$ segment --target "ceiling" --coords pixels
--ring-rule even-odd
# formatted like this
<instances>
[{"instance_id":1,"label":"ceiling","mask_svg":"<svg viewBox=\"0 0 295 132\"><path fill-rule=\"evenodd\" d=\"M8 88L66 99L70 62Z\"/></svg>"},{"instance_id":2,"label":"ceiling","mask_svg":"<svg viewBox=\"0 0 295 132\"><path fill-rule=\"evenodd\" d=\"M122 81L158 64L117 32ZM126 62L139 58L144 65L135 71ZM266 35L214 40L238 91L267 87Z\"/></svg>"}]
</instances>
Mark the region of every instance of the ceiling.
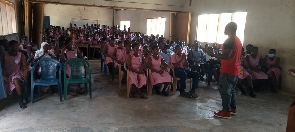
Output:
<instances>
[{"instance_id":1,"label":"ceiling","mask_svg":"<svg viewBox=\"0 0 295 132\"><path fill-rule=\"evenodd\" d=\"M61 4L79 5L90 6L110 7L117 9L130 9L149 10L168 11L182 11L184 5L183 5L185 0L27 0L30 2L46 3Z\"/></svg>"}]
</instances>

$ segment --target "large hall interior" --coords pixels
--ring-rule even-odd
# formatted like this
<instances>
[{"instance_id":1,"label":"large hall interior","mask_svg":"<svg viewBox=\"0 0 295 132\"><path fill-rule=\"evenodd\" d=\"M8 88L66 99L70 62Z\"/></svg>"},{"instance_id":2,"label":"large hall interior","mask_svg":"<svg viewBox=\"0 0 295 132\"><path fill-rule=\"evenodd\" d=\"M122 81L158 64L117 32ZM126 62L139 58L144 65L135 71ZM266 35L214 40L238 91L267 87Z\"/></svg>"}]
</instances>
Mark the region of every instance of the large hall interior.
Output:
<instances>
[{"instance_id":1,"label":"large hall interior","mask_svg":"<svg viewBox=\"0 0 295 132\"><path fill-rule=\"evenodd\" d=\"M295 80L295 0L151 0L147 1L141 0L0 0L0 132L7 132L161 132L295 132L295 89L293 81Z\"/></svg>"}]
</instances>

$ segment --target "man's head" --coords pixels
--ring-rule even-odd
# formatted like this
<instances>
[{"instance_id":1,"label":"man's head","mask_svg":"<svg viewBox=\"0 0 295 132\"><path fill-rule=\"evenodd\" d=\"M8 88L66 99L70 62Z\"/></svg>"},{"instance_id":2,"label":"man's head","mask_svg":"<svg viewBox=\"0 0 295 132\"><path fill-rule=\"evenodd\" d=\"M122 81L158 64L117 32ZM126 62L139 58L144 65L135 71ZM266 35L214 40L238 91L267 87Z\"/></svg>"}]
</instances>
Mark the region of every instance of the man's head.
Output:
<instances>
[{"instance_id":1,"label":"man's head","mask_svg":"<svg viewBox=\"0 0 295 132\"><path fill-rule=\"evenodd\" d=\"M227 35L232 35L230 36L235 35L236 35L237 25L235 22L231 22L227 24L225 28L224 34Z\"/></svg>"}]
</instances>

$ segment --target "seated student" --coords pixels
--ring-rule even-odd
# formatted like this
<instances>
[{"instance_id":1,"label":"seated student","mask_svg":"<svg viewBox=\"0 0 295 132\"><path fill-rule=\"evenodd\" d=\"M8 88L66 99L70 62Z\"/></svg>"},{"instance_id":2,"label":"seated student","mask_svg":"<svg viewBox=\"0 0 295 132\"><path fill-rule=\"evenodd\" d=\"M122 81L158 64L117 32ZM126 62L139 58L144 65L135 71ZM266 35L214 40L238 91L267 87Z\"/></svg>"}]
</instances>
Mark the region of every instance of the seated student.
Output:
<instances>
[{"instance_id":1,"label":"seated student","mask_svg":"<svg viewBox=\"0 0 295 132\"><path fill-rule=\"evenodd\" d=\"M251 44L248 44L246 47L246 55L250 55L252 52L252 48L255 47Z\"/></svg>"},{"instance_id":2,"label":"seated student","mask_svg":"<svg viewBox=\"0 0 295 132\"><path fill-rule=\"evenodd\" d=\"M89 39L88 35L84 35L83 37L82 35L82 43L85 44L89 44Z\"/></svg>"},{"instance_id":3,"label":"seated student","mask_svg":"<svg viewBox=\"0 0 295 132\"><path fill-rule=\"evenodd\" d=\"M240 74L238 76L238 82L237 86L241 91L242 95L247 95L247 91L249 92L249 97L250 95L253 99L254 98L257 96L254 93L253 89L253 85L252 78L250 74L248 72L244 67L243 64L248 62L245 59L245 53L244 48L242 48L240 64L241 64L240 67ZM242 86L242 81L245 80L246 78L247 84L247 90L248 91L244 90Z\"/></svg>"},{"instance_id":4,"label":"seated student","mask_svg":"<svg viewBox=\"0 0 295 132\"><path fill-rule=\"evenodd\" d=\"M126 56L130 55L133 55L133 51L131 45L131 43L126 41L123 43L125 44ZM127 58L128 57L126 57L126 58Z\"/></svg>"},{"instance_id":5,"label":"seated student","mask_svg":"<svg viewBox=\"0 0 295 132\"><path fill-rule=\"evenodd\" d=\"M98 40L97 37L96 37L93 35L90 40L90 43L93 44L98 44Z\"/></svg>"},{"instance_id":6,"label":"seated student","mask_svg":"<svg viewBox=\"0 0 295 132\"><path fill-rule=\"evenodd\" d=\"M104 55L106 56L106 60L105 62L108 66L109 71L110 75L113 71L112 71L114 67L113 59L114 60L116 59L115 54L115 50L117 47L115 44L115 38L112 38L110 42L110 43L105 46L104 47Z\"/></svg>"},{"instance_id":7,"label":"seated student","mask_svg":"<svg viewBox=\"0 0 295 132\"><path fill-rule=\"evenodd\" d=\"M148 62L148 58L149 58L151 54L149 50L149 47L147 46L143 46L141 55L143 60L143 64L145 65L149 65L147 64Z\"/></svg>"},{"instance_id":8,"label":"seated student","mask_svg":"<svg viewBox=\"0 0 295 132\"><path fill-rule=\"evenodd\" d=\"M268 77L262 70L261 72L261 68L263 64L263 60L261 56L259 55L258 54L258 47L253 47L252 50L251 54L246 56L246 58L247 64L245 66L249 68L250 68L250 73L252 77L252 78L255 82L254 88L256 91L260 91L259 90L258 86L256 86L256 83L262 84L261 80L267 80L268 78ZM247 65L248 63L248 67ZM258 81L260 82L257 82Z\"/></svg>"},{"instance_id":9,"label":"seated student","mask_svg":"<svg viewBox=\"0 0 295 132\"><path fill-rule=\"evenodd\" d=\"M186 55L183 53L181 53L181 48L178 44L175 48L175 52L177 52L173 55L172 56L170 61L171 67L175 68L174 69L175 75L177 78L180 78L180 86L179 90L180 92L180 96L186 97L189 98L196 98L199 96L195 93L195 89L199 88L198 87L199 73L197 72L193 72L188 70L188 64L186 59ZM186 86L186 77L193 78L192 88L190 92L185 92Z\"/></svg>"},{"instance_id":10,"label":"seated student","mask_svg":"<svg viewBox=\"0 0 295 132\"><path fill-rule=\"evenodd\" d=\"M66 46L63 48L62 49L61 54L62 52L61 56L61 60L64 61L66 61L73 58L81 58L83 57L82 53L76 45L72 45L72 43L70 42L66 42ZM76 93L79 94L83 94L84 92L80 85L81 84L77 84L77 86ZM66 69L66 73L68 77L71 77L71 70L70 66L67 66Z\"/></svg>"},{"instance_id":11,"label":"seated student","mask_svg":"<svg viewBox=\"0 0 295 132\"><path fill-rule=\"evenodd\" d=\"M119 67L117 66L120 65L121 67L121 71L118 72L124 71L122 72L124 72L123 81L121 82L126 82L126 77L127 73L126 75L126 69L125 71L124 65L126 61L127 56L125 47L122 45L124 45L122 41L120 41L118 42L118 46L115 50L115 54L116 58L115 57L116 64L115 64L118 70Z\"/></svg>"},{"instance_id":12,"label":"seated student","mask_svg":"<svg viewBox=\"0 0 295 132\"><path fill-rule=\"evenodd\" d=\"M150 69L152 73L151 74L151 78L150 76L151 83L153 86L156 85L160 85L164 84L164 88L161 90L157 89L155 90L158 91L159 94L161 92L163 95L168 96L169 94L170 89L171 85L171 81L172 79L168 72L166 71L167 67L167 63L164 60L159 54L159 50L158 46L153 46L152 49L152 54L148 59L149 69Z\"/></svg>"},{"instance_id":13,"label":"seated student","mask_svg":"<svg viewBox=\"0 0 295 132\"><path fill-rule=\"evenodd\" d=\"M199 63L201 63L203 54L201 48L200 50L198 45L193 45L192 48L193 49L189 51L188 56L188 60L189 66L192 70L193 71L197 71L201 70L199 68Z\"/></svg>"},{"instance_id":14,"label":"seated student","mask_svg":"<svg viewBox=\"0 0 295 132\"><path fill-rule=\"evenodd\" d=\"M19 44L17 41L13 40L9 42L10 49L8 52L4 52L1 57L2 65L2 72L6 90L9 93L7 94L12 94L12 91L15 89L19 98L19 102L20 108L24 109L24 108L28 107L23 103L22 84L27 77L29 73L28 65L26 63L25 57L23 53L19 52Z\"/></svg>"},{"instance_id":15,"label":"seated student","mask_svg":"<svg viewBox=\"0 0 295 132\"><path fill-rule=\"evenodd\" d=\"M266 67L268 70L267 72L269 80L271 81L271 91L275 93L277 93L277 92L274 86L276 85L273 85L279 81L280 74L281 76L281 71L279 67L280 62L280 58L274 55L276 55L276 51L275 49L271 49L270 48L269 53L266 57L265 55L264 61L265 60Z\"/></svg>"},{"instance_id":16,"label":"seated student","mask_svg":"<svg viewBox=\"0 0 295 132\"><path fill-rule=\"evenodd\" d=\"M145 75L144 70L147 67L143 67L143 61L141 57L140 58L139 48L139 44L136 44L136 43L132 45L133 51L134 52L133 55L129 55L126 61L127 67L130 72L129 73L129 77L132 85L130 95L129 95L131 98L135 96L135 92L134 88L139 94L139 95L142 99L146 99L147 98L143 93L142 94L140 90L145 84L146 86L147 79Z\"/></svg>"},{"instance_id":17,"label":"seated student","mask_svg":"<svg viewBox=\"0 0 295 132\"><path fill-rule=\"evenodd\" d=\"M59 40L54 40L56 41L51 41L50 45L49 43L50 48L49 52L50 51L55 54L56 57L59 57L60 48L59 44Z\"/></svg>"},{"instance_id":18,"label":"seated student","mask_svg":"<svg viewBox=\"0 0 295 132\"><path fill-rule=\"evenodd\" d=\"M170 49L170 46L169 45L165 45L163 51L162 49L160 53L159 53L168 65L170 62L171 56L170 52L172 52L168 49Z\"/></svg>"},{"instance_id":19,"label":"seated student","mask_svg":"<svg viewBox=\"0 0 295 132\"><path fill-rule=\"evenodd\" d=\"M35 62L43 58L56 58L56 54L55 56L54 52L50 51L49 46L50 45L46 42L42 42L44 43L41 43L41 47L40 48L38 51L36 51L34 58L34 62Z\"/></svg>"}]
</instances>

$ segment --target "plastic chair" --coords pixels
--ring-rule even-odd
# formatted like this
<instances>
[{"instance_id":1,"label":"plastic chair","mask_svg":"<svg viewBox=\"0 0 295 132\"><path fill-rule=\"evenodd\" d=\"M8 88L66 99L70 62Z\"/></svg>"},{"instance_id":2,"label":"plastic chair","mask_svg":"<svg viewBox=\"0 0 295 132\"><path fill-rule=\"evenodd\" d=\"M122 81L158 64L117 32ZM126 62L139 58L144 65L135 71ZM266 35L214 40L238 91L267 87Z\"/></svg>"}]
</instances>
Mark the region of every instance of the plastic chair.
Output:
<instances>
[{"instance_id":1,"label":"plastic chair","mask_svg":"<svg viewBox=\"0 0 295 132\"><path fill-rule=\"evenodd\" d=\"M67 100L67 96L69 91L69 84L76 84L83 83L85 87L84 89L86 89L87 88L90 98L92 98L91 81L91 79L92 69L91 69L89 64L85 59L81 58L72 58L64 63L63 73L64 79L64 99ZM71 70L71 76L68 78L67 79L66 72L66 67L69 66L70 66ZM85 71L86 67L88 72L88 78L86 75Z\"/></svg>"},{"instance_id":2,"label":"plastic chair","mask_svg":"<svg viewBox=\"0 0 295 132\"><path fill-rule=\"evenodd\" d=\"M35 63L31 71L30 70L31 76L31 103L33 103L34 86L38 86L38 90L40 95L40 86L48 86L57 85L58 87L58 93L60 97L60 101L62 101L61 84L61 73L62 65L58 60L50 58L44 58ZM40 66L41 70L41 78L39 79L34 80L34 74L37 66ZM58 79L56 73L56 72L58 68Z\"/></svg>"},{"instance_id":3,"label":"plastic chair","mask_svg":"<svg viewBox=\"0 0 295 132\"><path fill-rule=\"evenodd\" d=\"M124 72L123 72L120 64L118 64L119 72L119 76L118 74L119 80L118 79L119 84L119 88L121 88L123 76L124 74Z\"/></svg>"},{"instance_id":4,"label":"plastic chair","mask_svg":"<svg viewBox=\"0 0 295 132\"><path fill-rule=\"evenodd\" d=\"M126 86L127 94L127 98L129 98L131 86L129 75L129 71L130 72L127 68L126 64L125 62L124 67L127 72L127 76L126 81L127 82Z\"/></svg>"}]
</instances>

